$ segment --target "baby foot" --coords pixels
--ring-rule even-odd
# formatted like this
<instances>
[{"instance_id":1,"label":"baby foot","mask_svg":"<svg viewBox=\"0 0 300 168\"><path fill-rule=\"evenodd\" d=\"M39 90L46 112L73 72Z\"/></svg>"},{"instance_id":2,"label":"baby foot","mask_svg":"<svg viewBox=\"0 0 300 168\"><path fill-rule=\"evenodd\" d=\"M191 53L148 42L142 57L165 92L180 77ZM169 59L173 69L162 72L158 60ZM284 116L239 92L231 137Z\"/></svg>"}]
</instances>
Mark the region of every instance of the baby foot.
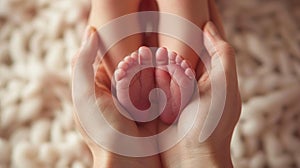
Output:
<instances>
[{"instance_id":1,"label":"baby foot","mask_svg":"<svg viewBox=\"0 0 300 168\"><path fill-rule=\"evenodd\" d=\"M118 64L118 68L115 72L116 90L117 99L120 103L130 114L134 120L144 122L149 121L154 110L151 105L149 98L151 99L151 95L149 95L151 91L155 86L153 62L152 61L152 53L150 49L146 47L140 47L138 51L133 53L129 56L125 57L123 61Z\"/></svg>"},{"instance_id":2,"label":"baby foot","mask_svg":"<svg viewBox=\"0 0 300 168\"><path fill-rule=\"evenodd\" d=\"M167 97L167 104L163 112L160 116L161 121L167 124L171 124L174 122L181 111L189 102L194 92L195 82L195 76L193 71L190 67L189 64L178 55L174 52L168 52L166 48L159 48L156 53L156 72L155 70L156 85L164 91Z\"/></svg>"}]
</instances>

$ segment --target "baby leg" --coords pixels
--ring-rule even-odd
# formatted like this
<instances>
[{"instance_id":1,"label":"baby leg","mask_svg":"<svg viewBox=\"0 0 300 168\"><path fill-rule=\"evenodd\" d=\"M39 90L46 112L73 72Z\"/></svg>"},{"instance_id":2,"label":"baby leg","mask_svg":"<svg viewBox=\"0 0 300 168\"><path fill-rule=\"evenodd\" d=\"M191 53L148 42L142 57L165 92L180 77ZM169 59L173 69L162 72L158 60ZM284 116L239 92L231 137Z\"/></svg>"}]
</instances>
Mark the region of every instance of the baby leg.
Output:
<instances>
[{"instance_id":1,"label":"baby leg","mask_svg":"<svg viewBox=\"0 0 300 168\"><path fill-rule=\"evenodd\" d=\"M123 16L127 14L138 12L140 0L92 0L91 12L90 13L89 24L99 29L110 21L119 17ZM111 77L117 65L123 58L139 48L142 44L142 36L140 33L135 35L129 36L121 40L111 48L109 50L106 54L103 61L106 69L110 77ZM138 18L130 21L130 27L139 27ZM115 28L117 32L123 29L123 28L119 28ZM100 38L101 40L101 33ZM128 25L123 25L126 26Z\"/></svg>"},{"instance_id":2,"label":"baby leg","mask_svg":"<svg viewBox=\"0 0 300 168\"><path fill-rule=\"evenodd\" d=\"M209 20L209 11L208 0L157 0L160 11L177 15L186 19L190 21L200 28L202 28L204 24ZM199 58L195 52L188 46L179 40L165 35L159 34L159 45L162 47L167 47L168 49L176 52L184 57L184 59L191 63L191 68L196 69L198 65ZM182 28L182 34L187 37L191 36L188 31ZM183 25L169 25L173 28L178 28ZM160 26L165 23L160 22ZM196 72L198 76L201 72L200 72ZM201 47L201 44L198 45ZM202 37L197 37L200 38Z\"/></svg>"}]
</instances>

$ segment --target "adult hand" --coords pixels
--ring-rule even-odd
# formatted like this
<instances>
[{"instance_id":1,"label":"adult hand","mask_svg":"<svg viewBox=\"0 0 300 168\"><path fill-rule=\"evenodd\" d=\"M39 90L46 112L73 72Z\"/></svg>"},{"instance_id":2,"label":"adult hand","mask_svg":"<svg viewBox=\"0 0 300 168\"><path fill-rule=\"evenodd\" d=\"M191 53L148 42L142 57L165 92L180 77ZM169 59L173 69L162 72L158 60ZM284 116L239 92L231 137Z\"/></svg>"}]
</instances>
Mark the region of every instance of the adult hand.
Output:
<instances>
[{"instance_id":1,"label":"adult hand","mask_svg":"<svg viewBox=\"0 0 300 168\"><path fill-rule=\"evenodd\" d=\"M75 114L75 121L85 140L92 151L94 159L94 166L113 167L143 167L147 166L152 167L161 167L161 160L164 167L191 167L197 165L205 167L225 165L227 167L231 166L230 154L230 141L233 129L239 117L241 105L237 82L234 54L233 49L225 42L223 37L213 25L211 22L205 26L204 31L210 42L205 44L211 44L210 46L206 46L211 57L212 68L210 72L210 77L206 71L201 77L198 83L199 90L201 97L201 115L196 119L196 123L188 134L183 140L170 150L158 155L142 158L138 158L126 157L112 153L103 149L91 139L83 129L79 123L78 116ZM111 89L111 82L104 68L101 64L96 74L97 78L95 85L95 89L98 101L98 105L102 113L113 127L122 133L138 137L144 136L148 136L156 134L156 127L158 124L158 120L145 124L138 124L122 116L115 106L112 98ZM203 143L199 143L199 138L203 125L205 119L211 104L211 94L210 79L216 80L224 74L219 70L224 70L226 79L226 99L225 106L222 117L217 127L211 136ZM74 58L73 66L79 63L81 68L78 70L90 75L94 73L91 68L97 54L99 43L99 39L95 30L91 28L86 34L86 39L77 55ZM184 111L178 122L178 127L183 127L188 122L184 116L187 111ZM87 93L87 98L94 96L93 91ZM192 107L198 103L194 101L187 106ZM113 141L115 137L106 137ZM77 60L81 57L81 61Z\"/></svg>"},{"instance_id":2,"label":"adult hand","mask_svg":"<svg viewBox=\"0 0 300 168\"><path fill-rule=\"evenodd\" d=\"M177 125L173 125L176 131L186 127L191 123L189 113L196 113L195 109L199 109L199 113L190 131L175 147L161 154L164 167L195 167L196 164L199 167L232 167L232 164L230 154L230 143L233 131L239 118L241 110L241 100L238 87L235 59L235 54L233 49L224 39L212 22L208 22L204 28L204 40L205 46L210 57L210 69L206 69L204 73L200 78L198 82L198 88L201 99L194 99L182 112ZM226 90L224 97L221 95L220 99L224 99L225 103L222 111L208 111L214 107L223 105L212 102L212 82L219 84L219 86L223 86ZM199 138L203 132L206 124L215 125L211 122L216 122L217 126L213 131L202 143ZM209 115L212 115L211 112L217 114L219 113L221 117L219 121L210 121L210 123L205 123L205 121ZM197 107L200 100L200 108Z\"/></svg>"},{"instance_id":3,"label":"adult hand","mask_svg":"<svg viewBox=\"0 0 300 168\"><path fill-rule=\"evenodd\" d=\"M94 91L96 94L97 102L99 110L111 126L115 129L124 134L139 137L154 135L157 132L152 132L156 129L157 121L155 120L145 124L138 124L135 122L124 117L117 109L114 103L111 91L111 81L103 66L97 67L96 75L96 79L91 82L97 81L91 84L95 86L95 90L89 87L91 81L86 79L94 75L93 65L99 48L99 36L94 28L88 27L85 33L82 45L78 53L74 56L72 65L73 75L73 99L76 99L77 88L74 88L74 82L80 82L80 90L87 91L79 98L84 101L94 100ZM94 167L157 167L161 167L159 155L138 158L122 156L108 151L104 149L92 140L82 126L76 111L75 114L75 122L82 135L92 152L94 160ZM116 141L115 132L108 132L104 138L108 139L112 142ZM82 75L80 81L74 81L74 73ZM102 132L102 128L95 128ZM157 144L151 144L152 146L157 147ZM78 107L74 109L78 111ZM145 148L143 145L141 149Z\"/></svg>"}]
</instances>

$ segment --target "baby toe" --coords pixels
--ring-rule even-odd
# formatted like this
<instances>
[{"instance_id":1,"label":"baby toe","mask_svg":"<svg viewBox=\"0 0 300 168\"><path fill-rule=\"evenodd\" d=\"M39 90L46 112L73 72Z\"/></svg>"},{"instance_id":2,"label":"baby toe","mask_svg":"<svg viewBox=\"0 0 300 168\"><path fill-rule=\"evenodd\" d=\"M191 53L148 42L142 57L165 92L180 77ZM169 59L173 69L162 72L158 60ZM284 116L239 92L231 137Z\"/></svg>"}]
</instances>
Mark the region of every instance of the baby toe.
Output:
<instances>
[{"instance_id":1,"label":"baby toe","mask_svg":"<svg viewBox=\"0 0 300 168\"><path fill-rule=\"evenodd\" d=\"M124 70L124 71L128 69L129 66L127 62L123 61L121 61L118 65L117 67L120 69Z\"/></svg>"},{"instance_id":2,"label":"baby toe","mask_svg":"<svg viewBox=\"0 0 300 168\"><path fill-rule=\"evenodd\" d=\"M194 79L195 78L195 74L193 70L191 68L187 68L185 71L185 73L190 79Z\"/></svg>"},{"instance_id":3,"label":"baby toe","mask_svg":"<svg viewBox=\"0 0 300 168\"><path fill-rule=\"evenodd\" d=\"M126 73L123 69L118 69L115 71L115 75L113 76L115 76L115 80L118 81L119 81L123 78L125 78L123 77L127 74Z\"/></svg>"},{"instance_id":4,"label":"baby toe","mask_svg":"<svg viewBox=\"0 0 300 168\"><path fill-rule=\"evenodd\" d=\"M169 53L169 64L176 64L176 59L177 53L173 51Z\"/></svg>"},{"instance_id":5,"label":"baby toe","mask_svg":"<svg viewBox=\"0 0 300 168\"><path fill-rule=\"evenodd\" d=\"M181 67L184 69L190 68L190 67L186 60L183 60L181 64Z\"/></svg>"},{"instance_id":6,"label":"baby toe","mask_svg":"<svg viewBox=\"0 0 300 168\"><path fill-rule=\"evenodd\" d=\"M137 64L138 62L138 53L137 52L133 52L130 56L132 58L133 62L133 64Z\"/></svg>"},{"instance_id":7,"label":"baby toe","mask_svg":"<svg viewBox=\"0 0 300 168\"><path fill-rule=\"evenodd\" d=\"M180 65L182 63L183 59L182 60L181 56L177 55L175 59L176 63L176 64Z\"/></svg>"},{"instance_id":8,"label":"baby toe","mask_svg":"<svg viewBox=\"0 0 300 168\"><path fill-rule=\"evenodd\" d=\"M134 59L129 56L128 56L124 59L126 63L127 62L128 64L132 64L134 60L132 60Z\"/></svg>"}]
</instances>

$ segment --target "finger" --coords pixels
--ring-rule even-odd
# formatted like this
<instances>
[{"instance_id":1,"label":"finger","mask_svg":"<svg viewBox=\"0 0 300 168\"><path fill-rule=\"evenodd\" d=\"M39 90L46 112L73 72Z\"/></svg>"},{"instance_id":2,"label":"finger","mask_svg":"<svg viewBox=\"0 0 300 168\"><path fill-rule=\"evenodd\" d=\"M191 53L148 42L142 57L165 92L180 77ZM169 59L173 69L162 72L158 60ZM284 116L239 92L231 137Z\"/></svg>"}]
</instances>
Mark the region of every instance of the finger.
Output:
<instances>
[{"instance_id":1,"label":"finger","mask_svg":"<svg viewBox=\"0 0 300 168\"><path fill-rule=\"evenodd\" d=\"M221 66L223 66L226 77L230 77L230 79L231 79L236 77L236 73L235 54L233 48L226 42L224 41L222 36L219 32L216 27L212 22L209 22L205 25L204 30L204 44L208 52L211 57L211 68L216 71L221 69L220 65Z\"/></svg>"},{"instance_id":2,"label":"finger","mask_svg":"<svg viewBox=\"0 0 300 168\"><path fill-rule=\"evenodd\" d=\"M75 66L80 56L81 57L85 57L84 60L88 60L93 59L94 61L94 58L88 57L93 55L87 55L88 52L95 52L95 50L98 50L98 44L99 42L98 37L96 31L96 29L88 25L85 31L82 39L82 43L80 48L78 52L73 56L71 64L72 68L72 71Z\"/></svg>"},{"instance_id":3,"label":"finger","mask_svg":"<svg viewBox=\"0 0 300 168\"><path fill-rule=\"evenodd\" d=\"M92 88L90 87L94 85L94 73L93 64L97 55L98 48L99 44L98 34L97 34L95 29L91 27L90 26L86 32L86 36L83 40L81 47L78 53L73 59L73 76L72 80L73 88L73 96L78 94L80 93L85 94L89 94L92 92ZM76 86L79 88L74 88ZM82 93L85 92L87 93Z\"/></svg>"},{"instance_id":4,"label":"finger","mask_svg":"<svg viewBox=\"0 0 300 168\"><path fill-rule=\"evenodd\" d=\"M91 26L87 26L84 32L84 34L82 38L82 43L80 48L72 58L71 64L72 70L73 73L74 71L74 67L75 67L79 57L84 57L84 55L82 51L85 46L86 48L87 41L93 30L92 30ZM79 123L79 120L77 115L74 116L74 117L76 125L78 126L78 128L83 135L87 134L83 131L83 129ZM76 114L75 112L74 114Z\"/></svg>"},{"instance_id":5,"label":"finger","mask_svg":"<svg viewBox=\"0 0 300 168\"><path fill-rule=\"evenodd\" d=\"M95 85L94 78L94 71L93 64L97 55L98 50L99 46L99 42L98 35L94 27L89 27L86 32L81 47L76 55L73 59L73 65L72 88L72 97L75 109L75 122L80 121L80 128L83 132L88 133L90 137L95 135L91 135L90 133L95 127L100 128L107 128L107 126L100 124L105 122L102 117L98 115L98 108L94 94L95 90L94 83Z\"/></svg>"},{"instance_id":6,"label":"finger","mask_svg":"<svg viewBox=\"0 0 300 168\"><path fill-rule=\"evenodd\" d=\"M226 39L225 36L226 38L222 22L220 13L215 2L215 0L209 0L209 6L210 18L211 20L216 26L221 35L222 38L223 36L223 39Z\"/></svg>"},{"instance_id":7,"label":"finger","mask_svg":"<svg viewBox=\"0 0 300 168\"><path fill-rule=\"evenodd\" d=\"M210 20L215 24L223 39L225 39L225 34L221 18L220 13L215 2L215 0L209 0L208 3L209 12ZM196 72L200 72L195 75L197 75L196 78L198 81L204 74L205 76L206 71L205 68L208 68L203 66L203 60L199 60L197 64L196 71ZM207 53L202 53L205 54Z\"/></svg>"},{"instance_id":8,"label":"finger","mask_svg":"<svg viewBox=\"0 0 300 168\"><path fill-rule=\"evenodd\" d=\"M72 58L71 61L72 72L73 70L73 69L76 63L80 53L80 51L82 47L82 45L81 46L80 48ZM83 44L85 43L83 42L87 39L88 35L88 32L90 27L88 26L87 26L84 32L82 39L82 44Z\"/></svg>"},{"instance_id":9,"label":"finger","mask_svg":"<svg viewBox=\"0 0 300 168\"><path fill-rule=\"evenodd\" d=\"M209 77L209 80L204 80L201 84L201 79L199 82L200 88L200 92L205 93L210 93L208 97L209 102L211 102L210 110L208 111L206 119L204 122L199 139L200 142L203 142L212 135L220 120L224 111L227 96L227 92L234 92L236 91L229 88L235 86L236 80L235 76L236 76L234 53L231 46L223 40L222 36L219 32L216 27L212 22L208 22L204 28L204 44L210 57L210 66L207 72L207 77ZM205 99L205 94L204 95L204 101Z\"/></svg>"}]
</instances>

